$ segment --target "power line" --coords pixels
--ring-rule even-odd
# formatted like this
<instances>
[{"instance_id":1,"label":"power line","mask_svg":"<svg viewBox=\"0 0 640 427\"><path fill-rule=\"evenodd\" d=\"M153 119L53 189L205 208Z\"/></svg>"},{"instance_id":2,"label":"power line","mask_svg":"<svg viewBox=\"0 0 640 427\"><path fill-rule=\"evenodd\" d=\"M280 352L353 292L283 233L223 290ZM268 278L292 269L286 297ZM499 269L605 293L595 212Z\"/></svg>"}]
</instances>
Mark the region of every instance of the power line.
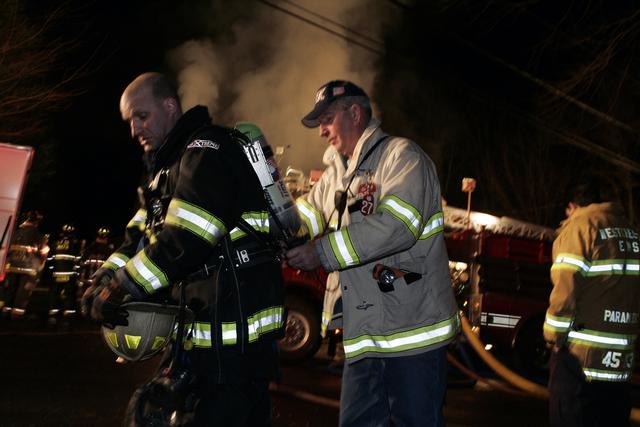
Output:
<instances>
[{"instance_id":1,"label":"power line","mask_svg":"<svg viewBox=\"0 0 640 427\"><path fill-rule=\"evenodd\" d=\"M549 83L537 77L526 71L522 70L513 64L475 45L469 41L454 33L448 33L450 37L493 61L498 63L531 82L544 89L555 96L563 99L583 110L601 119L606 122L623 129L633 134L640 135L640 130L637 129L607 114L572 96ZM409 12L412 8L396 0L389 0L390 3L404 10L405 12Z\"/></svg>"},{"instance_id":2,"label":"power line","mask_svg":"<svg viewBox=\"0 0 640 427\"><path fill-rule=\"evenodd\" d=\"M298 4L291 0L280 0L283 2L291 5L296 8L301 10L313 16L338 27L349 33L356 35L366 40L381 46L381 47L385 46L383 42L379 40L362 33L354 30L347 26L336 21L330 19L325 16L313 11Z\"/></svg>"},{"instance_id":3,"label":"power line","mask_svg":"<svg viewBox=\"0 0 640 427\"><path fill-rule=\"evenodd\" d=\"M266 0L258 0L262 3L279 11L324 31L341 38L351 43L367 50L374 53L381 55L383 54L383 51L359 41L340 33L320 24L309 19L277 5Z\"/></svg>"},{"instance_id":4,"label":"power line","mask_svg":"<svg viewBox=\"0 0 640 427\"><path fill-rule=\"evenodd\" d=\"M636 173L640 173L640 164L577 135L571 135L551 127L540 119L509 104L508 108L502 105L503 109L532 123L544 131L548 132L569 144L591 153L611 163ZM611 123L634 133L639 133L635 129L600 111L583 103L542 80L537 78L509 63L479 48L467 41L457 36L451 35L473 49L498 62L524 77L528 78L557 96L573 101L587 111ZM383 52L346 36L313 21L265 0L259 0L264 4L322 30L353 43L372 52L382 55ZM350 32L357 33L342 24L337 23L322 15L299 6L288 0L283 0L306 11L314 16L332 23ZM465 85L472 93L476 97L487 103L486 98L477 94L475 89ZM392 0L388 0L397 6L408 10L409 7Z\"/></svg>"}]
</instances>

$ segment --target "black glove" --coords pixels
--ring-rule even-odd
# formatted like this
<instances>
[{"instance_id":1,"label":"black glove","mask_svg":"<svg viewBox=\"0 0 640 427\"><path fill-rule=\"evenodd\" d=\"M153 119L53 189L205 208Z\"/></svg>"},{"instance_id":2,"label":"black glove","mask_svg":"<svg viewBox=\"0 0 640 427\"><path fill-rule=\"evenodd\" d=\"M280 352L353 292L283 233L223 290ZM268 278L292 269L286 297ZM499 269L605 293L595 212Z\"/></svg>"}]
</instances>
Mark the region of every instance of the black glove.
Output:
<instances>
[{"instance_id":1,"label":"black glove","mask_svg":"<svg viewBox=\"0 0 640 427\"><path fill-rule=\"evenodd\" d=\"M128 295L115 281L111 281L109 284L97 287L94 293L93 302L91 308L91 317L100 322L108 328L112 329L117 325L128 326L128 312L120 306Z\"/></svg>"},{"instance_id":2,"label":"black glove","mask_svg":"<svg viewBox=\"0 0 640 427\"><path fill-rule=\"evenodd\" d=\"M115 274L114 270L106 268L100 268L92 274L90 280L93 285L99 286L108 285L110 281L114 278Z\"/></svg>"}]
</instances>

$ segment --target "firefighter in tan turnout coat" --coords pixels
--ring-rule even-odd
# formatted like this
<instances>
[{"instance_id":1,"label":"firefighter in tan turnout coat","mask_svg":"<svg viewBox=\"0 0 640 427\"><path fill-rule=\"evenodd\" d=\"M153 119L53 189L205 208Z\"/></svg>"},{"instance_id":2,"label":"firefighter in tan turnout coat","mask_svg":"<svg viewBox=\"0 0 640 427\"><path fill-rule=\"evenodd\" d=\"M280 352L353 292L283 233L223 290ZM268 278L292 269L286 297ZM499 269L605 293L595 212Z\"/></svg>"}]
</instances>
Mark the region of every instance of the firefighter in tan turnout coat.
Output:
<instances>
[{"instance_id":1,"label":"firefighter in tan turnout coat","mask_svg":"<svg viewBox=\"0 0 640 427\"><path fill-rule=\"evenodd\" d=\"M620 206L612 202L598 203L606 199L599 195L601 191L597 184L580 185L566 211L568 218L562 224L553 246L553 264L551 270L551 278L554 286L544 325L544 336L547 341L554 344L550 367L550 418L552 426L607 426L628 425L630 410L628 383L634 367L634 352L638 329L638 314L640 310L640 242L638 233L625 217Z\"/></svg>"},{"instance_id":2,"label":"firefighter in tan turnout coat","mask_svg":"<svg viewBox=\"0 0 640 427\"><path fill-rule=\"evenodd\" d=\"M298 207L312 236L320 236L316 240L287 252L287 262L294 268L309 270L322 265L336 280L338 273L343 301L344 347L346 359L342 380L340 424L344 426L386 425L391 419L395 425L438 426L443 424L441 409L446 383L446 344L453 340L458 330L457 308L451 287L443 229L440 187L433 163L419 146L406 138L392 137L382 131L378 120L372 117L368 98L363 90L348 81L332 81L318 89L314 109L301 121L309 128L319 127L320 136L326 138L335 154L335 164L329 166L310 193L299 200Z\"/></svg>"}]
</instances>

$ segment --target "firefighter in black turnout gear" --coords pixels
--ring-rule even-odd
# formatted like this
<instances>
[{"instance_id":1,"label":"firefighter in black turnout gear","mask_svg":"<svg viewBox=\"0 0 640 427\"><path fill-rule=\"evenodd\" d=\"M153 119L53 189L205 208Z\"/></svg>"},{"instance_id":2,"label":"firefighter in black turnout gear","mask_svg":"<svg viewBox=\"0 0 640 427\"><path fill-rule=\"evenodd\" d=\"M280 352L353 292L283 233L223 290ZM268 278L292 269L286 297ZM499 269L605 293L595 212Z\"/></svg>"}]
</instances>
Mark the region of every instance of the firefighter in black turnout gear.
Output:
<instances>
[{"instance_id":1,"label":"firefighter in black turnout gear","mask_svg":"<svg viewBox=\"0 0 640 427\"><path fill-rule=\"evenodd\" d=\"M268 212L261 186L238 142L231 137L234 131L212 124L207 109L201 106L194 107L183 114L175 90L163 74L147 73L135 79L122 94L120 106L123 119L130 124L132 136L143 146L151 167L148 185L143 190L145 204L128 224L126 240L94 276L98 287L91 311L94 317L115 324L125 321L126 312L116 309L122 298L144 300L163 292L179 282L190 283L186 287L189 306L195 313L195 321L187 325L183 346L185 359L183 366L188 366L196 378L195 393L199 402L195 407L193 425L256 426L270 425L270 404L267 384L277 375L276 340L283 335L283 287L279 262L268 244Z\"/></svg>"},{"instance_id":2,"label":"firefighter in black turnout gear","mask_svg":"<svg viewBox=\"0 0 640 427\"><path fill-rule=\"evenodd\" d=\"M72 316L76 315L77 309L77 290L78 283L80 254L82 250L82 243L77 237L74 224L67 223L62 226L58 236L52 245L50 254L45 264L43 275L43 279L50 289L50 305L49 316L54 317L61 315L66 316Z\"/></svg>"}]
</instances>

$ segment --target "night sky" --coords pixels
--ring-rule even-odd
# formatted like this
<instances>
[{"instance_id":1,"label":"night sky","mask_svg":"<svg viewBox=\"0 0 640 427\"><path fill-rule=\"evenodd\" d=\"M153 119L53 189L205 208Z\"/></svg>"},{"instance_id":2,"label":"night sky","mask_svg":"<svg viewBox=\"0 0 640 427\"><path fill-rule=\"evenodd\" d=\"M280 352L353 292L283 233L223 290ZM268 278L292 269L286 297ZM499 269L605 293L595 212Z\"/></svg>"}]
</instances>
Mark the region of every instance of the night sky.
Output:
<instances>
[{"instance_id":1,"label":"night sky","mask_svg":"<svg viewBox=\"0 0 640 427\"><path fill-rule=\"evenodd\" d=\"M108 225L118 233L136 209L136 188L142 173L139 150L119 116L118 103L123 88L142 71L157 70L178 74L183 68L167 53L192 40L211 42L219 72L213 73L218 90L212 112L217 123L229 125L242 118L266 124L266 135L277 135L278 144L291 144L289 164L319 167L324 143L313 133L304 134L315 151L312 159L294 160L293 154L303 151L295 134L279 133L278 119L298 125L300 117L312 103L313 89L331 78L352 78L368 90L386 131L415 139L435 161L441 179L443 195L450 204L465 207L467 197L459 191L462 177L470 176L478 179L478 191L473 195L474 209L555 226L561 217L573 178L587 173L604 179L617 189L631 216L637 217L638 138L640 134L638 52L640 9L631 2L571 2L563 6L553 1L396 1L352 0L339 7L319 1L156 1L66 2L61 6L48 1L6 2L35 26L55 10L62 11L45 33L49 40L67 41L71 45L61 61L36 83L53 84L72 69L83 71L65 86L70 96L54 105L44 105L20 120L41 120L42 130L3 141L36 146L36 159L22 207L41 211L45 216L44 230L53 233L64 222L74 221L83 237L90 237L99 226ZM238 107L246 103L246 91L277 86L277 100L267 91L252 99L269 113ZM339 36L317 26L330 27L328 19L344 27L331 27ZM0 123L1 132L12 125L4 118ZM274 109L287 117L273 118ZM307 33L314 44L302 42ZM317 24L304 23L300 16Z\"/></svg>"}]
</instances>

